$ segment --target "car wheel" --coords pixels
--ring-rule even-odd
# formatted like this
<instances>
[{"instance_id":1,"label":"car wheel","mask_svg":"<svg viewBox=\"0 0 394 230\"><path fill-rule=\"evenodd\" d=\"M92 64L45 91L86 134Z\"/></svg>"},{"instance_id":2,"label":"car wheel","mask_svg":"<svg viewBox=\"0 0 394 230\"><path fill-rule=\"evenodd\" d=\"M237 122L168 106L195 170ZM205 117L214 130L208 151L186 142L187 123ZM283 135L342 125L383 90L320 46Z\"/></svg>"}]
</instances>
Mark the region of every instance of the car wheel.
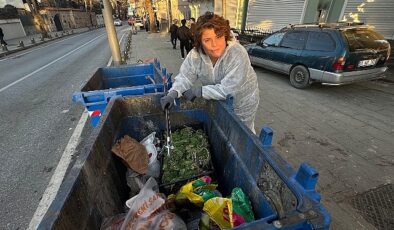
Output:
<instances>
[{"instance_id":1,"label":"car wheel","mask_svg":"<svg viewBox=\"0 0 394 230\"><path fill-rule=\"evenodd\" d=\"M304 66L300 65L293 67L290 73L290 82L292 86L296 88L301 89L309 87L311 83L310 81L310 77L309 72Z\"/></svg>"}]
</instances>

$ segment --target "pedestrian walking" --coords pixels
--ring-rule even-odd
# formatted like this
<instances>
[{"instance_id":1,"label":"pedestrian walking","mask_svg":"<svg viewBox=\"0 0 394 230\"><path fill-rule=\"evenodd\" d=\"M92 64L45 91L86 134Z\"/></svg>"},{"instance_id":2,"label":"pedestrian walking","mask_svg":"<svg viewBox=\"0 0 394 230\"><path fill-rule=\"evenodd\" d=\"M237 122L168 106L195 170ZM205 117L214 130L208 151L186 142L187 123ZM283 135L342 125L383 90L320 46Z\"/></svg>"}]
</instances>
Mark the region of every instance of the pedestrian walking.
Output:
<instances>
[{"instance_id":1,"label":"pedestrian walking","mask_svg":"<svg viewBox=\"0 0 394 230\"><path fill-rule=\"evenodd\" d=\"M180 47L182 59L186 58L185 57L184 51L186 48L186 55L190 52L191 48L190 45L191 37L191 33L190 29L186 26L186 21L184 18L181 22L182 26L178 28L177 35L177 36L180 41Z\"/></svg>"},{"instance_id":2,"label":"pedestrian walking","mask_svg":"<svg viewBox=\"0 0 394 230\"><path fill-rule=\"evenodd\" d=\"M147 33L150 29L149 15L148 17L148 15L145 15L143 19L144 26Z\"/></svg>"},{"instance_id":3,"label":"pedestrian walking","mask_svg":"<svg viewBox=\"0 0 394 230\"><path fill-rule=\"evenodd\" d=\"M135 25L135 21L136 21L134 17L135 16L131 16L128 20L128 23L131 27L132 34L137 34L137 31Z\"/></svg>"},{"instance_id":4,"label":"pedestrian walking","mask_svg":"<svg viewBox=\"0 0 394 230\"><path fill-rule=\"evenodd\" d=\"M157 32L160 32L160 23L158 19L156 19L155 22Z\"/></svg>"},{"instance_id":5,"label":"pedestrian walking","mask_svg":"<svg viewBox=\"0 0 394 230\"><path fill-rule=\"evenodd\" d=\"M251 65L246 49L241 45L231 39L229 21L211 12L207 12L197 20L195 32L195 46L183 62L180 68L179 73L175 78L172 86L167 95L161 98L161 105L163 109L170 108L174 105L175 99L182 96L191 101L198 97L201 97L208 100L225 100L229 94L233 97L233 107L235 113L251 131L255 133L254 124L255 116L259 102L259 89L256 74Z\"/></svg>"},{"instance_id":6,"label":"pedestrian walking","mask_svg":"<svg viewBox=\"0 0 394 230\"><path fill-rule=\"evenodd\" d=\"M4 34L2 29L0 26L0 44L5 46L8 45L4 40Z\"/></svg>"},{"instance_id":7,"label":"pedestrian walking","mask_svg":"<svg viewBox=\"0 0 394 230\"><path fill-rule=\"evenodd\" d=\"M176 49L177 36L177 32L179 27L176 24L177 21L175 20L173 20L173 24L170 26L171 42L173 46L173 49Z\"/></svg>"}]
</instances>

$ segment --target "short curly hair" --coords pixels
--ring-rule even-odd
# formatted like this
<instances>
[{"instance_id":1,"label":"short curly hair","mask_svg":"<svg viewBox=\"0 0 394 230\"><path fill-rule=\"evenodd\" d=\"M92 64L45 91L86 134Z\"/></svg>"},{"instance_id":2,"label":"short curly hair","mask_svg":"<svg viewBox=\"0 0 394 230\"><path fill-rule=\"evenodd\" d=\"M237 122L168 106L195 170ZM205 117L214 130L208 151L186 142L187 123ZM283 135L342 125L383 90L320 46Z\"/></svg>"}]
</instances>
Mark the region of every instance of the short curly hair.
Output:
<instances>
[{"instance_id":1,"label":"short curly hair","mask_svg":"<svg viewBox=\"0 0 394 230\"><path fill-rule=\"evenodd\" d=\"M203 51L202 47L202 43L201 39L203 30L206 29L214 29L215 32L217 36L222 37L220 36L225 36L225 38L226 42L230 40L231 40L230 29L229 21L220 16L208 11L203 15L199 17L194 27L194 32L193 30L194 38L194 46L199 52L200 48L205 55L204 49Z\"/></svg>"}]
</instances>

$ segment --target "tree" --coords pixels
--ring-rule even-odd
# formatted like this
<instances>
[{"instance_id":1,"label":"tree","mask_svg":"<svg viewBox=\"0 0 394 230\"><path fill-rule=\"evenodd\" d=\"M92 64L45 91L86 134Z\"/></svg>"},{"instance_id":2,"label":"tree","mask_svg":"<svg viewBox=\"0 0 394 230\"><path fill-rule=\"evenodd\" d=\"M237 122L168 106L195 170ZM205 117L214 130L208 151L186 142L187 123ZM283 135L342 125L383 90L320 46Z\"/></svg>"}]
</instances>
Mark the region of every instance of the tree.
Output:
<instances>
[{"instance_id":1,"label":"tree","mask_svg":"<svg viewBox=\"0 0 394 230\"><path fill-rule=\"evenodd\" d=\"M102 11L101 4L97 2L94 2L93 5L92 12L94 12L96 14L102 14Z\"/></svg>"},{"instance_id":2,"label":"tree","mask_svg":"<svg viewBox=\"0 0 394 230\"><path fill-rule=\"evenodd\" d=\"M26 4L27 2L29 9L30 7L30 12L32 13L34 20L39 27L41 33L43 37L48 37L48 32L45 27L45 22L42 16L39 12L39 8L36 0L26 0Z\"/></svg>"},{"instance_id":3,"label":"tree","mask_svg":"<svg viewBox=\"0 0 394 230\"><path fill-rule=\"evenodd\" d=\"M18 12L16 8L17 7L15 7L11 5L8 4L3 7L5 8L0 9L0 19L5 19L18 18Z\"/></svg>"},{"instance_id":4,"label":"tree","mask_svg":"<svg viewBox=\"0 0 394 230\"><path fill-rule=\"evenodd\" d=\"M154 13L151 0L146 0L145 2L145 6L149 14L150 30L152 32L157 32L156 29L154 14Z\"/></svg>"}]
</instances>

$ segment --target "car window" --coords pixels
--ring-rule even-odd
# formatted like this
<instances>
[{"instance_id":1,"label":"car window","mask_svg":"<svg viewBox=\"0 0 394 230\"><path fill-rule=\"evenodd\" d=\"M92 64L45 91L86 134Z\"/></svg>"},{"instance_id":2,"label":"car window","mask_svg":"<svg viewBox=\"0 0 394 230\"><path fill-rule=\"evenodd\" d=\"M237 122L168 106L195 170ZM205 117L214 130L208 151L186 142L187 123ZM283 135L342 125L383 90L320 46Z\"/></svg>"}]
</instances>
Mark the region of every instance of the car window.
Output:
<instances>
[{"instance_id":1,"label":"car window","mask_svg":"<svg viewBox=\"0 0 394 230\"><path fill-rule=\"evenodd\" d=\"M307 50L324 51L331 51L335 50L335 42L329 34L324 32L309 32L308 39L306 44L306 48Z\"/></svg>"},{"instance_id":2,"label":"car window","mask_svg":"<svg viewBox=\"0 0 394 230\"><path fill-rule=\"evenodd\" d=\"M283 39L281 45L281 47L283 47L295 49L303 49L306 39L307 35L307 32L301 31L293 31L286 33L286 34Z\"/></svg>"},{"instance_id":3,"label":"car window","mask_svg":"<svg viewBox=\"0 0 394 230\"><path fill-rule=\"evenodd\" d=\"M389 47L389 43L385 40L383 36L372 30L367 28L357 28L355 29L350 29L342 31L348 42L349 48L351 52L358 50L371 49L386 49Z\"/></svg>"},{"instance_id":4,"label":"car window","mask_svg":"<svg viewBox=\"0 0 394 230\"><path fill-rule=\"evenodd\" d=\"M282 33L276 33L270 36L263 41L264 44L268 46L278 46L280 42L281 41L284 34L284 32L280 32Z\"/></svg>"}]
</instances>

